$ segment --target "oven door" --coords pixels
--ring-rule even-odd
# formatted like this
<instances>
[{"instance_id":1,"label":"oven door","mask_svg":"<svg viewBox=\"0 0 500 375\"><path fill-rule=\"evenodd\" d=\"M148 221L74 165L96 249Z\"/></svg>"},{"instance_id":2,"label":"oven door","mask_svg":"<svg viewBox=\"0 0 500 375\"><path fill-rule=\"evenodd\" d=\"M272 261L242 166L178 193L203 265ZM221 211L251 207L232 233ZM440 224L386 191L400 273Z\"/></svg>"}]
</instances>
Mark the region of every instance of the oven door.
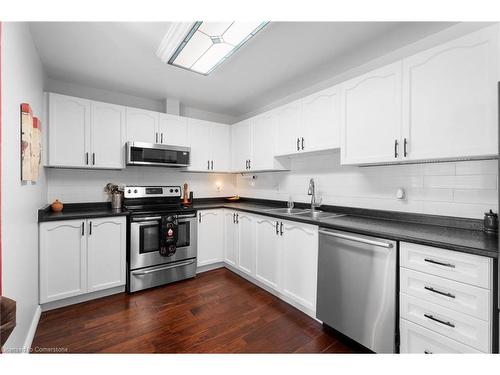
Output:
<instances>
[{"instance_id":1,"label":"oven door","mask_svg":"<svg viewBox=\"0 0 500 375\"><path fill-rule=\"evenodd\" d=\"M161 166L184 167L189 166L190 162L190 148L185 147L157 144L153 144L138 142L128 142L126 148L126 155L127 165L142 165Z\"/></svg>"},{"instance_id":2,"label":"oven door","mask_svg":"<svg viewBox=\"0 0 500 375\"><path fill-rule=\"evenodd\" d=\"M196 214L178 215L178 236L176 253L168 257L161 256L159 252L159 238L161 217L148 217L136 218L132 217L130 227L130 270L136 269L193 258L197 256L197 225Z\"/></svg>"}]
</instances>

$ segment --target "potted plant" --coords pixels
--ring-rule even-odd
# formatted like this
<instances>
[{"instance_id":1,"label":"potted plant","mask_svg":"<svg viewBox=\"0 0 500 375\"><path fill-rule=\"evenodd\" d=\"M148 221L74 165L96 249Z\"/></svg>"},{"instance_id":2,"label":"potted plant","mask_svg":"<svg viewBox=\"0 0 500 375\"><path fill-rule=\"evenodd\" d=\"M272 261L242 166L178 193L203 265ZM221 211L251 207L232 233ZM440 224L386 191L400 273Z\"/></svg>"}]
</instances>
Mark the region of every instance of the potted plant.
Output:
<instances>
[{"instance_id":1,"label":"potted plant","mask_svg":"<svg viewBox=\"0 0 500 375\"><path fill-rule=\"evenodd\" d=\"M122 206L123 188L116 184L110 183L109 183L105 186L104 191L107 193L111 195L111 205L112 209L120 209Z\"/></svg>"}]
</instances>

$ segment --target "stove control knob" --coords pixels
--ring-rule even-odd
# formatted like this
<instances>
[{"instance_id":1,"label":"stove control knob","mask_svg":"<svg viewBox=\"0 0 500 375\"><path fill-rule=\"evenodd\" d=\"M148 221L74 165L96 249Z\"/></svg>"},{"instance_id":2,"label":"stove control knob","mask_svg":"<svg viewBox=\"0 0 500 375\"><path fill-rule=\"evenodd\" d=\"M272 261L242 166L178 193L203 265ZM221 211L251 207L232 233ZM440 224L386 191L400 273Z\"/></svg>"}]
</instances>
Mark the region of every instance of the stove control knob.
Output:
<instances>
[{"instance_id":1,"label":"stove control knob","mask_svg":"<svg viewBox=\"0 0 500 375\"><path fill-rule=\"evenodd\" d=\"M131 189L127 189L129 190L126 192L131 193Z\"/></svg>"},{"instance_id":2,"label":"stove control knob","mask_svg":"<svg viewBox=\"0 0 500 375\"><path fill-rule=\"evenodd\" d=\"M136 189L134 189L134 193L137 193L139 191Z\"/></svg>"},{"instance_id":3,"label":"stove control knob","mask_svg":"<svg viewBox=\"0 0 500 375\"><path fill-rule=\"evenodd\" d=\"M177 194L179 190L177 189L175 189L175 191Z\"/></svg>"},{"instance_id":4,"label":"stove control knob","mask_svg":"<svg viewBox=\"0 0 500 375\"><path fill-rule=\"evenodd\" d=\"M173 193L173 189L170 189L170 193Z\"/></svg>"}]
</instances>

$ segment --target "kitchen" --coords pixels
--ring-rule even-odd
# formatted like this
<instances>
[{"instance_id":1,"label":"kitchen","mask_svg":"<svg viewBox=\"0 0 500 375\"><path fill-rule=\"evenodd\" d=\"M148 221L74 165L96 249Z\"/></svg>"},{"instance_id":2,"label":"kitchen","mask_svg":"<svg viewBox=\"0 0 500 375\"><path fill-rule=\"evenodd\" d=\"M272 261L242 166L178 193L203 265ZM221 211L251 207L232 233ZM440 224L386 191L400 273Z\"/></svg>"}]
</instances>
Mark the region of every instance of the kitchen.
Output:
<instances>
[{"instance_id":1,"label":"kitchen","mask_svg":"<svg viewBox=\"0 0 500 375\"><path fill-rule=\"evenodd\" d=\"M500 24L491 22L197 22L142 23L2 22L2 295L16 303L15 327L3 344L3 353L32 351L82 353L498 353L498 147ZM18 122L20 118L40 118L42 156L37 178L24 179L24 164L19 165L19 127L5 128L5 123ZM210 62L206 50L198 51L200 40L209 40L210 49L233 48ZM295 48L295 42L313 38L318 44ZM290 66L288 72L275 64L283 58ZM158 78L171 81L167 93ZM337 33L345 34L347 42L331 37ZM35 236L19 236L19 227ZM272 53L277 43L281 45L280 54ZM289 79L307 71L300 80ZM321 43L336 43L330 50Z\"/></svg>"}]
</instances>

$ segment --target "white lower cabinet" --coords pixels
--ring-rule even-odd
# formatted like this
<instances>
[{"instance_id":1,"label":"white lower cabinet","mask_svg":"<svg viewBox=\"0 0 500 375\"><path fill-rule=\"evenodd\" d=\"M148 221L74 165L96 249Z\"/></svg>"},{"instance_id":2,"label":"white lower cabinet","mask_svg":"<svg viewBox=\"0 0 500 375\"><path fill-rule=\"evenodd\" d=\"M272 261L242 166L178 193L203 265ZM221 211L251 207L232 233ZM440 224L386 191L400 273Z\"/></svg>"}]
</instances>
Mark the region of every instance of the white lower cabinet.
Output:
<instances>
[{"instance_id":1,"label":"white lower cabinet","mask_svg":"<svg viewBox=\"0 0 500 375\"><path fill-rule=\"evenodd\" d=\"M44 222L39 225L40 273L40 304L76 296L99 290L125 285L126 221L125 217L110 217L100 219L72 220Z\"/></svg>"},{"instance_id":2,"label":"white lower cabinet","mask_svg":"<svg viewBox=\"0 0 500 375\"><path fill-rule=\"evenodd\" d=\"M271 217L256 217L255 248L255 277L261 282L276 290L280 290L281 288L280 282L281 256L281 250L279 232L279 221Z\"/></svg>"},{"instance_id":3,"label":"white lower cabinet","mask_svg":"<svg viewBox=\"0 0 500 375\"><path fill-rule=\"evenodd\" d=\"M258 215L232 210L224 210L224 225L225 239L224 262L244 274L247 279L276 292L277 296L300 309L311 316L315 317L317 284L318 238L318 230L317 226L288 221L282 221L276 218Z\"/></svg>"},{"instance_id":4,"label":"white lower cabinet","mask_svg":"<svg viewBox=\"0 0 500 375\"><path fill-rule=\"evenodd\" d=\"M426 246L401 242L400 247L400 323L401 341L400 352L405 353L472 353L479 352L492 353L492 314L493 294L491 288L492 284L492 260L489 258Z\"/></svg>"},{"instance_id":5,"label":"white lower cabinet","mask_svg":"<svg viewBox=\"0 0 500 375\"><path fill-rule=\"evenodd\" d=\"M210 210L198 211L198 236L197 240L198 245L197 262L198 267L220 262L223 260L224 248L224 224L223 209L214 209Z\"/></svg>"},{"instance_id":6,"label":"white lower cabinet","mask_svg":"<svg viewBox=\"0 0 500 375\"><path fill-rule=\"evenodd\" d=\"M224 209L223 213L224 219L224 262L236 268L238 264L238 230L236 219L236 211Z\"/></svg>"},{"instance_id":7,"label":"white lower cabinet","mask_svg":"<svg viewBox=\"0 0 500 375\"><path fill-rule=\"evenodd\" d=\"M126 284L125 283L126 253L122 250L126 248L126 226L122 218L117 219L113 217L88 220L87 253L87 263L88 267L87 278L88 292L93 292Z\"/></svg>"},{"instance_id":8,"label":"white lower cabinet","mask_svg":"<svg viewBox=\"0 0 500 375\"><path fill-rule=\"evenodd\" d=\"M282 290L285 295L301 305L313 311L317 310L316 309L317 275L318 255L318 227L301 223L288 221L284 221L280 226L283 225L282 244L282 263L283 269Z\"/></svg>"},{"instance_id":9,"label":"white lower cabinet","mask_svg":"<svg viewBox=\"0 0 500 375\"><path fill-rule=\"evenodd\" d=\"M242 212L237 212L236 220L238 225L238 268L242 271L250 275L254 276L255 272L255 216L253 215Z\"/></svg>"}]
</instances>

